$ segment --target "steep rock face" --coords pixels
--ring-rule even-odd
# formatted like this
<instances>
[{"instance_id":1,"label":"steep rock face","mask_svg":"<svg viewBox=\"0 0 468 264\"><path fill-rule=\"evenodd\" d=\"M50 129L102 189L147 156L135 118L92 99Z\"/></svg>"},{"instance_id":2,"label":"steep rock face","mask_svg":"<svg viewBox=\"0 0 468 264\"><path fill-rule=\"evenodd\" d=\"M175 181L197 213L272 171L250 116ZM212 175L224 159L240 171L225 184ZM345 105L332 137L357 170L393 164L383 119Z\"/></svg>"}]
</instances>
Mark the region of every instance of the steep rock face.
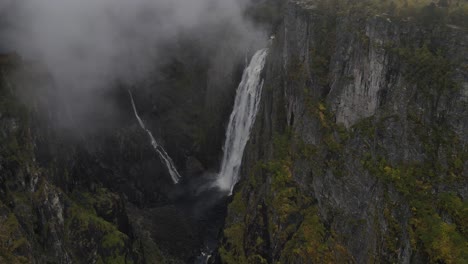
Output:
<instances>
[{"instance_id":1,"label":"steep rock face","mask_svg":"<svg viewBox=\"0 0 468 264\"><path fill-rule=\"evenodd\" d=\"M208 168L213 169L220 155L225 115L229 114L230 102L238 77L235 69L238 57L232 55L231 60L216 64L216 71L224 76L224 83L209 76L211 58L200 47L174 47L172 60L164 62L153 76L133 87L116 87L106 94L118 106L113 113L98 112L83 124L85 128L76 125L64 126L56 93L52 78L41 65L30 65L15 56L0 56L0 150L1 224L9 223L2 228L8 235L2 238L6 245L1 254L9 262L20 261L40 263L92 263L99 261L106 263L166 263L190 263L202 247L206 229L212 225L201 212L194 216L196 204L192 188ZM183 178L184 184L174 185L165 167L152 147L146 132L141 129L133 113L127 89L133 89L137 109L145 123L174 160Z\"/></svg>"},{"instance_id":2,"label":"steep rock face","mask_svg":"<svg viewBox=\"0 0 468 264\"><path fill-rule=\"evenodd\" d=\"M11 63L0 63L0 125L1 129L0 140L0 186L1 230L0 263L85 263L108 262L122 263L126 262L138 262L139 260L131 246L134 241L130 230L123 200L117 195L102 187L87 190L71 183L67 186L61 181L55 181L60 173L62 181L68 177L68 172L52 160L46 167L37 160L38 144L45 135L35 125L31 109L19 100L17 96L22 82L13 77L17 71L24 66L14 58L9 58ZM30 75L24 75L25 79L40 80Z\"/></svg>"},{"instance_id":3,"label":"steep rock face","mask_svg":"<svg viewBox=\"0 0 468 264\"><path fill-rule=\"evenodd\" d=\"M466 212L468 162L467 151L468 108L466 99L468 75L466 70L468 37L465 28L442 23L422 24L415 18L405 18L367 11L358 14L352 5L340 8L314 1L289 1L282 24L277 33L266 67L263 100L252 136L245 154L242 177L229 208L219 254L220 260L225 263L275 263L372 262L426 263L438 261L460 263L466 258Z\"/></svg>"}]
</instances>

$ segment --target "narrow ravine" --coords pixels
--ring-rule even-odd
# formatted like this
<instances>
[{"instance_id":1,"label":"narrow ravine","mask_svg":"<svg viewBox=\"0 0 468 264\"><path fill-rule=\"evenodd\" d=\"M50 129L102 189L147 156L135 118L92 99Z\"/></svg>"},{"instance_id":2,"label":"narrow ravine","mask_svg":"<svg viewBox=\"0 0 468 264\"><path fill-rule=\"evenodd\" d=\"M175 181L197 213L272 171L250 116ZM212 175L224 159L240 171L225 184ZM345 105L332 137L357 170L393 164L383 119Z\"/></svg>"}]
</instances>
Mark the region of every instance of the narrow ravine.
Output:
<instances>
[{"instance_id":1,"label":"narrow ravine","mask_svg":"<svg viewBox=\"0 0 468 264\"><path fill-rule=\"evenodd\" d=\"M133 97L133 96L130 90L128 90L131 101L135 116L138 121L138 122L142 129L146 131L151 141L151 144L156 152L157 152L160 159L165 165L167 168L173 182L175 184L179 183L179 182L181 178L180 174L178 172L174 163L168 154L162 146L157 143L150 130L146 128L145 124L139 116L137 111Z\"/></svg>"},{"instance_id":2,"label":"narrow ravine","mask_svg":"<svg viewBox=\"0 0 468 264\"><path fill-rule=\"evenodd\" d=\"M264 67L266 58L268 53L268 49L261 49L254 54L248 66L244 71L242 78L237 90L234 106L230 118L229 124L226 131L226 137L223 149L223 157L220 170L216 184L222 191L227 191L231 195L234 187L239 179L239 172L245 147L249 139L251 129L254 123L260 101L263 84L261 73Z\"/></svg>"}]
</instances>

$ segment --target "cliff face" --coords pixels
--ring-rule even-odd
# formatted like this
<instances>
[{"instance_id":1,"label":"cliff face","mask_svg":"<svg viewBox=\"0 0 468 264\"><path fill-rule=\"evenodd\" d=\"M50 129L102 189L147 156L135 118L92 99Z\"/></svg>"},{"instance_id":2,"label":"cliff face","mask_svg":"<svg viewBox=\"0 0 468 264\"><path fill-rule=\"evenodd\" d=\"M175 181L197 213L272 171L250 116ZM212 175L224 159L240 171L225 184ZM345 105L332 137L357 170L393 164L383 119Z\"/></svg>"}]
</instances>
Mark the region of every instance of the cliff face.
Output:
<instances>
[{"instance_id":1,"label":"cliff face","mask_svg":"<svg viewBox=\"0 0 468 264\"><path fill-rule=\"evenodd\" d=\"M340 1L287 1L280 20L276 19L281 1L259 1L261 10L252 11L258 21L267 21L277 28L263 75L265 79L262 101L255 126L245 152L241 178L230 203L217 260L226 263L312 263L374 262L423 263L433 262L460 263L467 259L468 133L468 41L466 25L452 19L443 17L443 12L458 12L431 5L414 15L394 8L386 12L369 5L374 1ZM56 126L57 112L54 107L52 82L46 73L32 71L15 57L0 57L0 263L184 263L193 261L205 239L217 231L219 216L225 214L222 206L210 208L213 196L198 197L191 183L200 184L204 170L217 167L225 126L240 73L238 55L226 62L221 51L213 67L210 50L201 50L189 40L172 49L170 57L155 78L137 85L134 94L139 113L155 136L166 148L188 183L175 187L134 117L126 89L114 89L110 95L118 104L118 121L106 123L98 133L77 135ZM42 96L29 98L28 93Z\"/></svg>"},{"instance_id":2,"label":"cliff face","mask_svg":"<svg viewBox=\"0 0 468 264\"><path fill-rule=\"evenodd\" d=\"M29 106L19 99L17 95L24 90L25 83L31 80L35 82L34 89L41 89L47 86L47 76L38 72L26 74L27 69L14 57L5 62L0 63L0 231L0 263L86 263L105 262L122 263L142 260L142 256L137 255L135 241L126 212L124 199L101 184L97 184L97 179L83 184L88 178L84 172L81 179L76 174L84 171L79 157L76 145L61 141L34 113L38 104ZM93 172L93 163L88 163L85 169ZM21 80L14 77L19 71L23 72ZM68 162L74 162L77 166L70 166ZM48 147L43 147L46 141Z\"/></svg>"},{"instance_id":3,"label":"cliff face","mask_svg":"<svg viewBox=\"0 0 468 264\"><path fill-rule=\"evenodd\" d=\"M117 87L106 95L118 105L117 120L105 113L98 113L85 122L89 127L64 127L60 120L59 101L52 96L56 91L50 76L43 67L24 62L16 56L1 56L0 61L0 234L0 263L184 263L192 261L202 248L205 228L211 225L204 215L194 216L195 209L185 207L196 206L191 195L192 181L200 181L200 176L217 161L224 132L223 121L230 112L229 102L237 82L236 61L217 64L216 71L224 76L224 84L210 78L209 56L197 48L176 47L184 50L175 53L154 78L137 85L133 92L139 113L148 127L174 160L185 182L175 187L165 167L151 146L148 136L140 127L134 115L127 89Z\"/></svg>"},{"instance_id":4,"label":"cliff face","mask_svg":"<svg viewBox=\"0 0 468 264\"><path fill-rule=\"evenodd\" d=\"M273 263L374 262L423 263L432 262L461 263L468 258L466 254L467 228L466 224L468 160L468 72L468 36L465 26L445 23L423 23L417 17L402 17L355 6L341 8L312 1L288 1L283 20L273 42L264 75L265 81L261 108L244 157L242 180L237 187L228 211L219 256L223 263Z\"/></svg>"}]
</instances>

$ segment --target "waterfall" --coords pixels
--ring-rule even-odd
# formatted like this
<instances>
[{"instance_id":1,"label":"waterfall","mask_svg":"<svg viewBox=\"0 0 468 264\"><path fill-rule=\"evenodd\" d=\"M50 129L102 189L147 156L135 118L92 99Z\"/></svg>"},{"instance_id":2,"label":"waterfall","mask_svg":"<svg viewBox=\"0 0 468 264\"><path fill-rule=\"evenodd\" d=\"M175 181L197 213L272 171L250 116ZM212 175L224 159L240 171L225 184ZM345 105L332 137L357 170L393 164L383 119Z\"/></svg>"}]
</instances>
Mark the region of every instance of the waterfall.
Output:
<instances>
[{"instance_id":1,"label":"waterfall","mask_svg":"<svg viewBox=\"0 0 468 264\"><path fill-rule=\"evenodd\" d=\"M263 85L263 81L260 76L265 64L268 49L263 49L256 52L252 58L249 65L244 71L241 82L238 87L233 110L231 114L229 124L226 133L226 137L223 149L223 158L221 167L216 184L222 191L229 191L231 196L234 185L238 182L239 172L245 147L249 139L251 129L254 123L261 97L261 93Z\"/></svg>"},{"instance_id":2,"label":"waterfall","mask_svg":"<svg viewBox=\"0 0 468 264\"><path fill-rule=\"evenodd\" d=\"M174 183L175 185L179 182L181 177L176 168L175 165L172 160L162 146L157 143L150 130L146 128L146 127L143 121L139 116L134 102L132 94L130 90L128 90L133 108L135 116L138 121L138 122L142 129L146 131L150 138L151 142L151 144L156 152L157 152L159 156L161 161L165 164Z\"/></svg>"}]
</instances>

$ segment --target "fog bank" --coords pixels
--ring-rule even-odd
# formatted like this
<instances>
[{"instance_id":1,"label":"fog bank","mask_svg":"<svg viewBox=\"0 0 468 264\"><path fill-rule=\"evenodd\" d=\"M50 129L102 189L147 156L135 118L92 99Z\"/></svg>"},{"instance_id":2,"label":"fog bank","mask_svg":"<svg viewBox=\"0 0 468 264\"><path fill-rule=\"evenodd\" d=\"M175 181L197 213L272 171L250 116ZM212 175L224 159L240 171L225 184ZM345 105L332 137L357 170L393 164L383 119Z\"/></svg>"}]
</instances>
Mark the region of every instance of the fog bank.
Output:
<instances>
[{"instance_id":1,"label":"fog bank","mask_svg":"<svg viewBox=\"0 0 468 264\"><path fill-rule=\"evenodd\" d=\"M177 43L181 36L198 39L202 46L208 49L212 48L213 58L224 59L228 62L232 61L229 57L260 46L264 37L261 31L256 28L242 15L248 4L248 0L74 0L24 0L18 1L4 0L0 5L0 14L6 14L4 24L8 26L3 41L5 49L16 50L25 60L38 61L45 66L53 79L57 97L66 108L70 119L86 119L87 115L101 111L111 111L114 106L105 96L107 89L112 89L116 81L131 84L146 78L167 55L164 47ZM224 35L229 41L224 41L218 37ZM213 60L213 65L220 62Z\"/></svg>"}]
</instances>

